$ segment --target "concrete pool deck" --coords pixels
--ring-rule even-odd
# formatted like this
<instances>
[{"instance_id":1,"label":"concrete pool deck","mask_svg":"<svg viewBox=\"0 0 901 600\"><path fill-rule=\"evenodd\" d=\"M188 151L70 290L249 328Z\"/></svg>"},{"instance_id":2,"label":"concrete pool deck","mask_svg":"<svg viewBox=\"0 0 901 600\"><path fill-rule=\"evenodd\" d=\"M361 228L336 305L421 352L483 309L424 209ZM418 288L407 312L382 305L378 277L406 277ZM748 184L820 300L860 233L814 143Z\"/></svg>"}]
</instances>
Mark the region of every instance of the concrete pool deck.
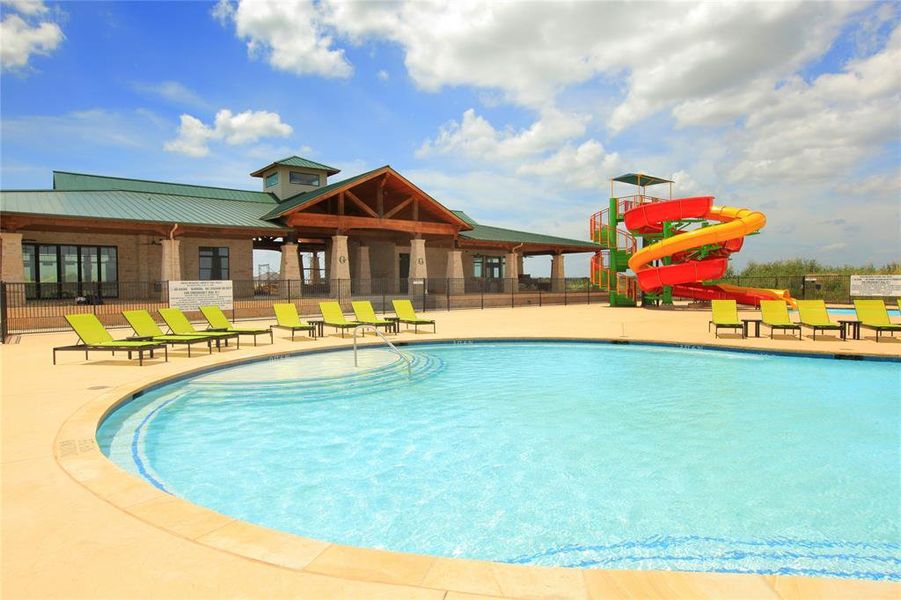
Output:
<instances>
[{"instance_id":1,"label":"concrete pool deck","mask_svg":"<svg viewBox=\"0 0 901 600\"><path fill-rule=\"evenodd\" d=\"M30 335L0 348L2 383L2 597L7 598L91 597L96 598L166 597L421 598L460 600L484 597L541 598L901 598L901 584L866 581L796 577L676 572L587 570L530 567L354 548L303 538L250 525L165 494L113 465L97 450L93 435L99 420L117 400L157 380L233 360L351 344L349 339L329 336L314 342L300 337L294 342L277 330L275 345L264 342L209 355L198 351L189 360L184 349L170 350L170 361L148 360L143 367L107 353L94 353L88 362L78 353L60 353L56 368L50 365L50 348L74 342L71 333ZM429 313L438 321L438 334L401 332L396 339L423 341L488 337L565 338L650 341L769 350L901 356L901 337L876 344L866 330L866 339L844 342L825 335L812 342L805 331L805 340L719 338L706 331L710 311L618 309L592 305L479 310Z\"/></svg>"}]
</instances>

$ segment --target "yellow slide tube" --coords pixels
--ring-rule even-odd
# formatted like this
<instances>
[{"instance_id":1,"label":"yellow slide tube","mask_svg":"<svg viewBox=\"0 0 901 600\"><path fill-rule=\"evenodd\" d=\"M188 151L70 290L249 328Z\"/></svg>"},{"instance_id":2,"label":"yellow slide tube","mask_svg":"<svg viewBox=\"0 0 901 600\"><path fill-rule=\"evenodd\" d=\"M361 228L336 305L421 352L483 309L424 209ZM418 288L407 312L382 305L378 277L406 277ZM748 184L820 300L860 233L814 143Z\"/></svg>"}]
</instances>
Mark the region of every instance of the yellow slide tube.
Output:
<instances>
[{"instance_id":1,"label":"yellow slide tube","mask_svg":"<svg viewBox=\"0 0 901 600\"><path fill-rule=\"evenodd\" d=\"M725 242L729 240L742 237L762 229L766 223L765 214L748 209L719 206L713 206L702 218L723 222L712 226L678 234L671 238L664 239L638 251L629 260L628 265L631 270L636 273L651 262L681 252L706 245Z\"/></svg>"}]
</instances>

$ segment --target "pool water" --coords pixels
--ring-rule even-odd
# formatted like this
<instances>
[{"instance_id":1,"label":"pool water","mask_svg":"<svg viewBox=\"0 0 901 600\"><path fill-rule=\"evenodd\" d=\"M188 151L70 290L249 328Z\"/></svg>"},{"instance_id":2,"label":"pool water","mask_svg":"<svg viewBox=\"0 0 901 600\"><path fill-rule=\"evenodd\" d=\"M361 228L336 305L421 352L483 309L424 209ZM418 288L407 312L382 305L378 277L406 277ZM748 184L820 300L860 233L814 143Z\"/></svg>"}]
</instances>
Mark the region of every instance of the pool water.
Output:
<instances>
[{"instance_id":1,"label":"pool water","mask_svg":"<svg viewBox=\"0 0 901 600\"><path fill-rule=\"evenodd\" d=\"M603 343L489 342L402 346L414 362L411 376L394 354L382 349L363 349L357 370L348 350L258 362L206 374L152 389L114 412L97 432L102 448L115 462L169 492L234 517L280 530L343 544L436 555L554 566L771 573L901 580L901 364Z\"/></svg>"}]
</instances>

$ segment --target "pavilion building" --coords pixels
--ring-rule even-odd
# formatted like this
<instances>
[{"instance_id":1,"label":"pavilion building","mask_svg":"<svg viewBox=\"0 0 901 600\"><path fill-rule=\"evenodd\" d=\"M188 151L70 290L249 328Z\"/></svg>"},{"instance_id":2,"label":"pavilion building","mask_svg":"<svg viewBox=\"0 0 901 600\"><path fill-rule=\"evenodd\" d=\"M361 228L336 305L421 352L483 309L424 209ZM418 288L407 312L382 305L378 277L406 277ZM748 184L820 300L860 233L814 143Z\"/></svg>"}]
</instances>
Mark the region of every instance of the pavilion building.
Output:
<instances>
[{"instance_id":1,"label":"pavilion building","mask_svg":"<svg viewBox=\"0 0 901 600\"><path fill-rule=\"evenodd\" d=\"M127 297L125 282L163 282L173 280L214 280L253 281L253 249L281 251L280 281L334 286L353 281L353 294L374 293L373 285L387 286L396 294L413 281L447 294L466 294L467 280L497 281L498 293L521 279L524 256L549 255L552 261L550 292L563 286L565 254L597 251L595 243L483 225L461 211L450 210L388 165L340 181L328 182L340 170L295 156L273 162L250 175L261 179L262 191L254 191L54 171L52 190L0 190L0 259L3 282L26 282L29 299L69 298L83 293L84 284L99 285L105 298Z\"/></svg>"}]
</instances>

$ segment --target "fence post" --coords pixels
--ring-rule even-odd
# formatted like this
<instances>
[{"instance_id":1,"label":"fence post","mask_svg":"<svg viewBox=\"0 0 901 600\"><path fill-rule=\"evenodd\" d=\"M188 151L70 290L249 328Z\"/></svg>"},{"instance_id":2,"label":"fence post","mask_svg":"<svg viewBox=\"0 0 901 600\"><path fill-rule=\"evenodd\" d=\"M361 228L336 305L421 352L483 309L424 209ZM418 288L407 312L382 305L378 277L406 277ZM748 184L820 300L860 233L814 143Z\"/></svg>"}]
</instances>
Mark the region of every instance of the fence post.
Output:
<instances>
[{"instance_id":1,"label":"fence post","mask_svg":"<svg viewBox=\"0 0 901 600\"><path fill-rule=\"evenodd\" d=\"M482 277L480 285L481 301L481 309L484 310L484 295L485 281L487 281L483 278Z\"/></svg>"},{"instance_id":2,"label":"fence post","mask_svg":"<svg viewBox=\"0 0 901 600\"><path fill-rule=\"evenodd\" d=\"M9 329L8 322L7 284L4 282L0 282L0 343L6 343Z\"/></svg>"},{"instance_id":3,"label":"fence post","mask_svg":"<svg viewBox=\"0 0 901 600\"><path fill-rule=\"evenodd\" d=\"M566 281L564 278L563 282L564 302L564 306L567 306L567 288Z\"/></svg>"},{"instance_id":4,"label":"fence post","mask_svg":"<svg viewBox=\"0 0 901 600\"><path fill-rule=\"evenodd\" d=\"M232 292L232 320L234 323L235 319L236 312L235 305L235 280L231 280Z\"/></svg>"},{"instance_id":5,"label":"fence post","mask_svg":"<svg viewBox=\"0 0 901 600\"><path fill-rule=\"evenodd\" d=\"M450 302L450 295L451 279L447 277L445 282L446 296L446 306L448 313L451 309Z\"/></svg>"},{"instance_id":6,"label":"fence post","mask_svg":"<svg viewBox=\"0 0 901 600\"><path fill-rule=\"evenodd\" d=\"M542 305L542 292L541 285L538 286L539 303L539 307L543 306Z\"/></svg>"},{"instance_id":7,"label":"fence post","mask_svg":"<svg viewBox=\"0 0 901 600\"><path fill-rule=\"evenodd\" d=\"M424 278L422 286L422 309L425 313L426 309L426 299L428 284L428 279Z\"/></svg>"}]
</instances>

